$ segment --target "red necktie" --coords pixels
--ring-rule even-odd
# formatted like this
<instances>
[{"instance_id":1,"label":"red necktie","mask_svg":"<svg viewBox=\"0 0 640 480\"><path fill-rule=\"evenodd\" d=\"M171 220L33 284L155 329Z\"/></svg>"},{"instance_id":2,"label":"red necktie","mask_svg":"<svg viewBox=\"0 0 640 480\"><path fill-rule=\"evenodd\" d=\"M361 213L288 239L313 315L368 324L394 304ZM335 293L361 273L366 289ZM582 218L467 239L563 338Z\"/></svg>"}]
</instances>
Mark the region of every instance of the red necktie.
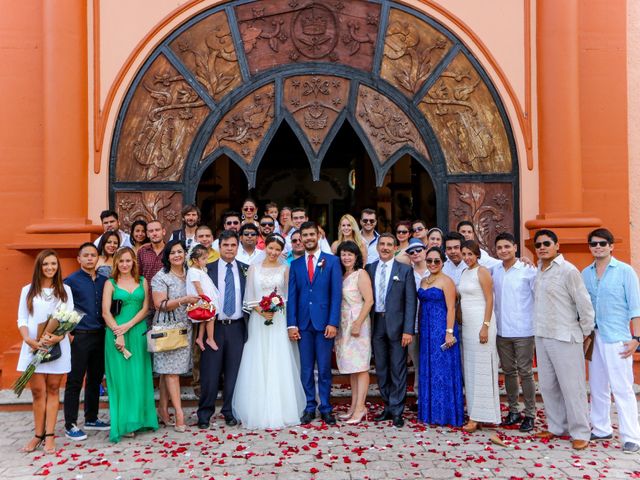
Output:
<instances>
[{"instance_id":1,"label":"red necktie","mask_svg":"<svg viewBox=\"0 0 640 480\"><path fill-rule=\"evenodd\" d=\"M307 268L308 268L309 281L312 282L314 273L314 267L313 263L314 255L312 255L312 254L308 256Z\"/></svg>"}]
</instances>

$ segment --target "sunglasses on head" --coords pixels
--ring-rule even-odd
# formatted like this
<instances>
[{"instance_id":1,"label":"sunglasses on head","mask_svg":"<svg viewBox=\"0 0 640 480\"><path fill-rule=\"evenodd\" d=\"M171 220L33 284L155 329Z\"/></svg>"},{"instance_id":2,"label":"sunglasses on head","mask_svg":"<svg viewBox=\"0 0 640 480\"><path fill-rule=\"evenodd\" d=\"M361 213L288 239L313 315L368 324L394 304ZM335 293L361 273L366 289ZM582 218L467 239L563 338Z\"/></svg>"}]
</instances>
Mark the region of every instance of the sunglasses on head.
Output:
<instances>
[{"instance_id":1,"label":"sunglasses on head","mask_svg":"<svg viewBox=\"0 0 640 480\"><path fill-rule=\"evenodd\" d=\"M595 247L599 246L601 247L605 247L610 244L609 243L608 241L590 241L589 244L590 247Z\"/></svg>"},{"instance_id":2,"label":"sunglasses on head","mask_svg":"<svg viewBox=\"0 0 640 480\"><path fill-rule=\"evenodd\" d=\"M412 228L412 230L415 234L415 232L419 232L425 230L425 227L420 226Z\"/></svg>"},{"instance_id":3,"label":"sunglasses on head","mask_svg":"<svg viewBox=\"0 0 640 480\"><path fill-rule=\"evenodd\" d=\"M535 248L538 249L542 247L542 246L549 247L553 244L553 242L548 240L540 242L538 242L534 243Z\"/></svg>"},{"instance_id":4,"label":"sunglasses on head","mask_svg":"<svg viewBox=\"0 0 640 480\"><path fill-rule=\"evenodd\" d=\"M368 223L372 224L376 222L376 220L374 219L361 219L361 222L364 223Z\"/></svg>"},{"instance_id":5,"label":"sunglasses on head","mask_svg":"<svg viewBox=\"0 0 640 480\"><path fill-rule=\"evenodd\" d=\"M227 221L226 220L225 225L237 225L241 223L238 221Z\"/></svg>"},{"instance_id":6,"label":"sunglasses on head","mask_svg":"<svg viewBox=\"0 0 640 480\"><path fill-rule=\"evenodd\" d=\"M396 234L407 234L410 232L407 230L396 230Z\"/></svg>"},{"instance_id":7,"label":"sunglasses on head","mask_svg":"<svg viewBox=\"0 0 640 480\"><path fill-rule=\"evenodd\" d=\"M442 260L438 258L428 258L427 260L426 258L426 263L430 265L431 264L438 265L442 263Z\"/></svg>"},{"instance_id":8,"label":"sunglasses on head","mask_svg":"<svg viewBox=\"0 0 640 480\"><path fill-rule=\"evenodd\" d=\"M424 248L418 248L420 247L416 248L415 248L410 251L406 252L410 255L416 254L421 252L424 251Z\"/></svg>"},{"instance_id":9,"label":"sunglasses on head","mask_svg":"<svg viewBox=\"0 0 640 480\"><path fill-rule=\"evenodd\" d=\"M272 222L262 222L261 221L260 226L269 226L273 227L275 224Z\"/></svg>"}]
</instances>

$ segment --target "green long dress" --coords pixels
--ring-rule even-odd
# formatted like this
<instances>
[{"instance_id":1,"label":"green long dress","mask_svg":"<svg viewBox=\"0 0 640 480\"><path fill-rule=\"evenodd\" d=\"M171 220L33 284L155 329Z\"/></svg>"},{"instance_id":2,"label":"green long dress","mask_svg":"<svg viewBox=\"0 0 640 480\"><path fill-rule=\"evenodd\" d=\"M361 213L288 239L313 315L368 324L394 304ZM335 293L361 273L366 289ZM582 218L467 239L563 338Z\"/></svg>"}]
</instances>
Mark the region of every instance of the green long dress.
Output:
<instances>
[{"instance_id":1,"label":"green long dress","mask_svg":"<svg viewBox=\"0 0 640 480\"><path fill-rule=\"evenodd\" d=\"M145 331L147 322L141 321L131 328L125 335L125 347L132 355L127 361L115 346L115 337L111 329L106 329L105 346L105 364L111 423L110 440L117 443L122 435L144 429L159 429L155 406L151 357L147 350ZM121 312L114 318L118 326L132 319L142 308L145 294L141 276L140 285L131 293L119 287L113 279L109 279L114 288L113 299L123 300Z\"/></svg>"}]
</instances>

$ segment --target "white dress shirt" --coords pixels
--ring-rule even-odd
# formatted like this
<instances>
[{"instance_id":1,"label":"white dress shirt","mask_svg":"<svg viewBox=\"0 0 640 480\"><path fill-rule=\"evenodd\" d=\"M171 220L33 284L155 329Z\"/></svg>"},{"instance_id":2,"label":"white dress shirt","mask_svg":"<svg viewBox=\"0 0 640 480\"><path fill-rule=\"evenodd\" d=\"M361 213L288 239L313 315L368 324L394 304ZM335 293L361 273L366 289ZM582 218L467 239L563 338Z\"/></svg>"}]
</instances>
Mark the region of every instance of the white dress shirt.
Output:
<instances>
[{"instance_id":1,"label":"white dress shirt","mask_svg":"<svg viewBox=\"0 0 640 480\"><path fill-rule=\"evenodd\" d=\"M308 264L308 260L310 255L313 254L313 258L312 261L314 268L314 275L315 277L315 273L320 254L323 252L320 248L317 248L315 252L309 252L305 251L305 268Z\"/></svg>"},{"instance_id":2,"label":"white dress shirt","mask_svg":"<svg viewBox=\"0 0 640 480\"><path fill-rule=\"evenodd\" d=\"M386 293L388 289L388 285L390 278L394 260L393 258L388 261L384 262L380 260L376 269L374 287L376 295L376 299L375 312L380 313L385 312L385 307L384 303L386 299ZM385 298L378 298L378 287L380 280L383 263L386 267L384 282L384 286Z\"/></svg>"},{"instance_id":3,"label":"white dress shirt","mask_svg":"<svg viewBox=\"0 0 640 480\"><path fill-rule=\"evenodd\" d=\"M251 264L257 263L263 260L266 256L263 250L258 250L260 249L255 248L253 252L250 254L244 249L242 245L240 245L236 256L236 260L237 260L248 265L253 265Z\"/></svg>"},{"instance_id":4,"label":"white dress shirt","mask_svg":"<svg viewBox=\"0 0 640 480\"><path fill-rule=\"evenodd\" d=\"M239 266L235 260L230 263L233 265L232 270L234 276L235 296L235 306L233 314L230 316L226 315L223 310L226 287L225 282L228 262L221 259L218 262L218 289L220 293L220 300L221 308L218 314L218 319L220 320L239 319L242 315L242 295L241 291Z\"/></svg>"},{"instance_id":5,"label":"white dress shirt","mask_svg":"<svg viewBox=\"0 0 640 480\"><path fill-rule=\"evenodd\" d=\"M495 297L494 308L497 324L497 335L503 337L531 337L535 334L533 321L534 309L534 296L533 289L538 269L526 265L518 259L506 272L502 262L492 270Z\"/></svg>"},{"instance_id":6,"label":"white dress shirt","mask_svg":"<svg viewBox=\"0 0 640 480\"><path fill-rule=\"evenodd\" d=\"M374 231L374 238L370 241L366 240L363 236L363 240L367 243L367 264L371 264L378 260L379 260L379 255L377 251L377 245L379 236L378 232Z\"/></svg>"},{"instance_id":7,"label":"white dress shirt","mask_svg":"<svg viewBox=\"0 0 640 480\"><path fill-rule=\"evenodd\" d=\"M444 264L442 269L443 273L450 277L454 282L457 288L458 287L462 273L462 272L468 268L465 262L461 261L457 266L451 260L447 259Z\"/></svg>"},{"instance_id":8,"label":"white dress shirt","mask_svg":"<svg viewBox=\"0 0 640 480\"><path fill-rule=\"evenodd\" d=\"M502 264L501 261L491 256L486 250L480 249L481 256L478 260L478 264L487 268L490 270Z\"/></svg>"}]
</instances>

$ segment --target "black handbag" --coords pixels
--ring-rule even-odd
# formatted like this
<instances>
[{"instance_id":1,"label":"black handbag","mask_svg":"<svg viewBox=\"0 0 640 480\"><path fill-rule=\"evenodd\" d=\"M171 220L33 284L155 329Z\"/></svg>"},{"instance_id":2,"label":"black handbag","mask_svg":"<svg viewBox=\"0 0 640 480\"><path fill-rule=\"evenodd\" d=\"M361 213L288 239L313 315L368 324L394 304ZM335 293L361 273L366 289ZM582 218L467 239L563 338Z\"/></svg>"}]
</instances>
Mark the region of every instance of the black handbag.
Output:
<instances>
[{"instance_id":1,"label":"black handbag","mask_svg":"<svg viewBox=\"0 0 640 480\"><path fill-rule=\"evenodd\" d=\"M110 312L114 317L120 314L122 309L123 301L119 299L112 299L110 310Z\"/></svg>"},{"instance_id":2,"label":"black handbag","mask_svg":"<svg viewBox=\"0 0 640 480\"><path fill-rule=\"evenodd\" d=\"M62 355L60 343L56 343L50 351L43 359L40 363L45 363L53 361L59 359Z\"/></svg>"}]
</instances>

